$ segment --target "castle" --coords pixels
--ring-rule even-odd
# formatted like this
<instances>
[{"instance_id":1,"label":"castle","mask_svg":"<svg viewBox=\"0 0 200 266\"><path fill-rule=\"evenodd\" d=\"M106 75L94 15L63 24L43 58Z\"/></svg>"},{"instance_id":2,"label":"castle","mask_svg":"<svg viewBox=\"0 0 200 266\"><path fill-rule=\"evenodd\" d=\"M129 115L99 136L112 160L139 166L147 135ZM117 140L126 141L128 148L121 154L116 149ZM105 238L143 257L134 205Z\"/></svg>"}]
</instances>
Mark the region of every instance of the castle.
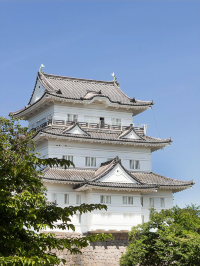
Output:
<instances>
[{"instance_id":1,"label":"castle","mask_svg":"<svg viewBox=\"0 0 200 266\"><path fill-rule=\"evenodd\" d=\"M72 219L78 233L93 232L102 232L121 233L130 231L132 226L148 221L149 217L149 208L153 207L157 210L173 207L173 194L193 186L193 181L181 181L162 176L152 172L151 161L151 153L171 144L171 139L161 139L147 136L147 125L134 125L133 117L152 107L153 101L142 101L131 98L122 92L116 78L112 81L91 80L46 74L40 69L37 76L35 86L29 102L23 109L9 114L19 118L24 117L29 123L29 129L35 131L34 139L36 147L36 152L40 153L42 158L57 157L71 160L76 166L65 169L57 167L51 168L47 167L43 171L43 181L48 190L47 195L49 201L56 201L58 205L62 207L84 203L91 204L101 203L109 206L107 211L96 210L91 213L81 214L77 213Z\"/></svg>"}]
</instances>

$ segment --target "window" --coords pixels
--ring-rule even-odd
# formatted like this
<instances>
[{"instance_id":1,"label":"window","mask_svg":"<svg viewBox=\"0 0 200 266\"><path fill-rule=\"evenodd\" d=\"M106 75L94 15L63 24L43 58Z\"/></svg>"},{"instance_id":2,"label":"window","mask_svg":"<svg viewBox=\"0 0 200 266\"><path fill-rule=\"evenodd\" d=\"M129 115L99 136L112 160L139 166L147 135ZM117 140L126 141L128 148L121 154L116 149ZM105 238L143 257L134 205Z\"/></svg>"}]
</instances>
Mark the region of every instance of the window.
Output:
<instances>
[{"instance_id":1,"label":"window","mask_svg":"<svg viewBox=\"0 0 200 266\"><path fill-rule=\"evenodd\" d=\"M140 161L138 160L131 160L129 161L130 165L130 169L140 169Z\"/></svg>"},{"instance_id":2,"label":"window","mask_svg":"<svg viewBox=\"0 0 200 266\"><path fill-rule=\"evenodd\" d=\"M94 167L96 166L96 158L92 157L91 158L91 166Z\"/></svg>"},{"instance_id":3,"label":"window","mask_svg":"<svg viewBox=\"0 0 200 266\"><path fill-rule=\"evenodd\" d=\"M69 204L69 194L64 194L64 202L65 204Z\"/></svg>"},{"instance_id":4,"label":"window","mask_svg":"<svg viewBox=\"0 0 200 266\"><path fill-rule=\"evenodd\" d=\"M105 219L107 219L111 218L112 214L110 213L101 213L101 217Z\"/></svg>"},{"instance_id":5,"label":"window","mask_svg":"<svg viewBox=\"0 0 200 266\"><path fill-rule=\"evenodd\" d=\"M79 224L80 222L81 224L81 214L76 214L76 218Z\"/></svg>"},{"instance_id":6,"label":"window","mask_svg":"<svg viewBox=\"0 0 200 266\"><path fill-rule=\"evenodd\" d=\"M154 207L154 198L150 198L149 201L149 205L150 207Z\"/></svg>"},{"instance_id":7,"label":"window","mask_svg":"<svg viewBox=\"0 0 200 266\"><path fill-rule=\"evenodd\" d=\"M100 198L100 203L103 203L106 204L104 203L111 204L111 196L107 196L101 195Z\"/></svg>"},{"instance_id":8,"label":"window","mask_svg":"<svg viewBox=\"0 0 200 266\"><path fill-rule=\"evenodd\" d=\"M133 219L134 218L134 214L130 213L123 213L123 218L126 219Z\"/></svg>"},{"instance_id":9,"label":"window","mask_svg":"<svg viewBox=\"0 0 200 266\"><path fill-rule=\"evenodd\" d=\"M103 128L105 124L105 120L104 117L100 117L100 127Z\"/></svg>"},{"instance_id":10,"label":"window","mask_svg":"<svg viewBox=\"0 0 200 266\"><path fill-rule=\"evenodd\" d=\"M95 123L99 124L100 122L100 118L98 117L88 116L84 116L84 122L89 123Z\"/></svg>"},{"instance_id":11,"label":"window","mask_svg":"<svg viewBox=\"0 0 200 266\"><path fill-rule=\"evenodd\" d=\"M123 196L123 204L133 204L133 197L125 196Z\"/></svg>"},{"instance_id":12,"label":"window","mask_svg":"<svg viewBox=\"0 0 200 266\"><path fill-rule=\"evenodd\" d=\"M140 169L140 163L137 159L135 162L135 169Z\"/></svg>"},{"instance_id":13,"label":"window","mask_svg":"<svg viewBox=\"0 0 200 266\"><path fill-rule=\"evenodd\" d=\"M165 207L165 202L164 198L160 198L161 206L161 207Z\"/></svg>"},{"instance_id":14,"label":"window","mask_svg":"<svg viewBox=\"0 0 200 266\"><path fill-rule=\"evenodd\" d=\"M97 167L96 166L96 158L92 157L85 157L85 166Z\"/></svg>"},{"instance_id":15,"label":"window","mask_svg":"<svg viewBox=\"0 0 200 266\"><path fill-rule=\"evenodd\" d=\"M130 169L134 169L134 160L130 160Z\"/></svg>"},{"instance_id":16,"label":"window","mask_svg":"<svg viewBox=\"0 0 200 266\"><path fill-rule=\"evenodd\" d=\"M111 118L111 123L112 125L116 125L121 126L121 119L113 118Z\"/></svg>"},{"instance_id":17,"label":"window","mask_svg":"<svg viewBox=\"0 0 200 266\"><path fill-rule=\"evenodd\" d=\"M141 215L141 221L143 225L144 222L144 215Z\"/></svg>"},{"instance_id":18,"label":"window","mask_svg":"<svg viewBox=\"0 0 200 266\"><path fill-rule=\"evenodd\" d=\"M73 161L73 156L63 155L63 159L70 160L72 163Z\"/></svg>"},{"instance_id":19,"label":"window","mask_svg":"<svg viewBox=\"0 0 200 266\"><path fill-rule=\"evenodd\" d=\"M90 157L85 157L85 166L90 166Z\"/></svg>"},{"instance_id":20,"label":"window","mask_svg":"<svg viewBox=\"0 0 200 266\"><path fill-rule=\"evenodd\" d=\"M76 204L81 204L81 195L76 195Z\"/></svg>"},{"instance_id":21,"label":"window","mask_svg":"<svg viewBox=\"0 0 200 266\"><path fill-rule=\"evenodd\" d=\"M143 197L140 198L141 204L142 207L143 205Z\"/></svg>"},{"instance_id":22,"label":"window","mask_svg":"<svg viewBox=\"0 0 200 266\"><path fill-rule=\"evenodd\" d=\"M53 201L57 202L57 194L53 194Z\"/></svg>"},{"instance_id":23,"label":"window","mask_svg":"<svg viewBox=\"0 0 200 266\"><path fill-rule=\"evenodd\" d=\"M75 123L78 119L78 116L77 115L69 114L67 116L67 121L70 122L74 121Z\"/></svg>"}]
</instances>

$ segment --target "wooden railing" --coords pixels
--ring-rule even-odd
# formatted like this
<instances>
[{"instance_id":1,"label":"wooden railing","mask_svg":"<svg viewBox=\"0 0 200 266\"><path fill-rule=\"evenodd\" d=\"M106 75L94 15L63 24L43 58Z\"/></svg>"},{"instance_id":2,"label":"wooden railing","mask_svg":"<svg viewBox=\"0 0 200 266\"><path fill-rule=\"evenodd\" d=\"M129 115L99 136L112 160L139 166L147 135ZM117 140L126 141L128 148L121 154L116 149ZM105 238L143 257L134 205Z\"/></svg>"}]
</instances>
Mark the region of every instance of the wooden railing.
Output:
<instances>
[{"instance_id":1,"label":"wooden railing","mask_svg":"<svg viewBox=\"0 0 200 266\"><path fill-rule=\"evenodd\" d=\"M80 127L83 128L98 129L113 130L122 131L126 130L129 126L113 125L105 124L101 122L99 123L80 122L78 122ZM52 118L54 119L49 119L49 120L39 125L37 125L37 123L30 128L32 130L37 131L47 126L48 125L53 125L58 126L67 127L73 124L75 122L73 121L67 121L62 119L58 119ZM137 125L139 126L135 126L134 129L135 130L137 134L142 135L146 134L147 125ZM43 122L44 119L40 121Z\"/></svg>"}]
</instances>

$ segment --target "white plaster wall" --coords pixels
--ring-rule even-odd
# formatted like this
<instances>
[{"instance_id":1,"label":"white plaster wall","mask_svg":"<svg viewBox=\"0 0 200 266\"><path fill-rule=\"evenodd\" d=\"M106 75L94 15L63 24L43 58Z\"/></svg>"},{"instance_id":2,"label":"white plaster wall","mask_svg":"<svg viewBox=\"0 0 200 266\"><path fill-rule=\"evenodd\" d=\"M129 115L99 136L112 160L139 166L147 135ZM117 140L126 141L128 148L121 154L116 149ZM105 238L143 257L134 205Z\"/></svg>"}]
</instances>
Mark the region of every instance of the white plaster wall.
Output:
<instances>
[{"instance_id":1,"label":"white plaster wall","mask_svg":"<svg viewBox=\"0 0 200 266\"><path fill-rule=\"evenodd\" d=\"M119 111L118 109L114 110L107 110L104 105L94 103L96 104L92 104L81 107L78 107L61 104L56 104L55 107L54 116L60 117L60 119L67 119L67 114L73 114L78 115L78 121L83 122L84 122L84 116L104 117L105 119L105 123L111 124L111 118L117 118L121 119L122 123L122 126L127 126L131 124L133 120L131 111Z\"/></svg>"},{"instance_id":2,"label":"white plaster wall","mask_svg":"<svg viewBox=\"0 0 200 266\"><path fill-rule=\"evenodd\" d=\"M32 98L31 100L31 104L32 104L40 98L41 98L44 93L45 89L42 85L39 80L37 80L34 93Z\"/></svg>"},{"instance_id":3,"label":"white plaster wall","mask_svg":"<svg viewBox=\"0 0 200 266\"><path fill-rule=\"evenodd\" d=\"M45 107L44 111L43 111L38 114L34 115L28 120L30 125L44 118L49 115L51 115L56 118L62 120L67 120L67 115L69 114L73 114L78 116L78 121L80 122L84 122L85 120L85 116L100 117L104 117L105 119L105 123L107 124L111 124L111 118L117 118L121 119L122 126L129 126L132 122L133 124L132 112L128 111L124 111L110 110L104 109L106 108L102 106L97 104L93 104L86 106L79 106L79 107L72 105L68 104L68 105L64 104L62 105L56 104L52 104L51 107Z\"/></svg>"},{"instance_id":4,"label":"white plaster wall","mask_svg":"<svg viewBox=\"0 0 200 266\"><path fill-rule=\"evenodd\" d=\"M85 157L96 157L96 168L99 168L101 163L106 161L110 158L115 158L117 155L122 161L122 163L125 168L130 170L129 167L129 160L140 160L140 170L136 171L148 171L146 172L152 171L151 164L151 153L150 148L142 148L118 145L89 144L89 143L68 141L62 140L54 140L50 139L48 142L48 157L55 157L62 158L63 155L70 155L74 156L74 163L76 167L81 168L86 168L85 163ZM37 150L37 144L36 147Z\"/></svg>"},{"instance_id":5,"label":"white plaster wall","mask_svg":"<svg viewBox=\"0 0 200 266\"><path fill-rule=\"evenodd\" d=\"M81 225L77 220L76 216L72 217L72 221L76 227L76 232L83 232L99 230L114 230L118 231L123 230L130 230L132 226L136 225L142 222L141 217L144 214L144 221L147 222L149 218L149 198L153 196L155 204L155 208L158 212L161 210L159 198L164 198L166 204L164 209L173 207L173 196L171 190L158 190L158 192L151 193L142 195L138 192L117 191L95 190L87 190L84 192L77 192L73 190L73 185L45 183L47 187L48 191L48 200L53 200L53 194L57 194L57 202L58 206L63 207L71 205L76 206L76 194L81 195L81 202L89 204L100 204L100 195L111 196L111 204L106 204L108 208L107 212L103 210L96 210L91 213L83 214L81 217ZM123 204L122 197L124 196L133 196L133 205L128 205ZM64 204L64 194L69 194L69 205ZM101 213L107 213L112 215L107 218L102 216ZM132 218L124 217L125 212L127 214L133 214ZM141 206L141 196L144 200L144 207Z\"/></svg>"},{"instance_id":6,"label":"white plaster wall","mask_svg":"<svg viewBox=\"0 0 200 266\"><path fill-rule=\"evenodd\" d=\"M37 144L36 147L36 152L39 153L40 153L40 157L49 158L48 145L48 140L44 140L44 141Z\"/></svg>"},{"instance_id":7,"label":"white plaster wall","mask_svg":"<svg viewBox=\"0 0 200 266\"><path fill-rule=\"evenodd\" d=\"M54 106L52 105L50 106L43 111L42 111L38 114L32 116L31 119L27 120L29 121L29 125L31 125L48 116L51 115L53 116L54 112Z\"/></svg>"}]
</instances>

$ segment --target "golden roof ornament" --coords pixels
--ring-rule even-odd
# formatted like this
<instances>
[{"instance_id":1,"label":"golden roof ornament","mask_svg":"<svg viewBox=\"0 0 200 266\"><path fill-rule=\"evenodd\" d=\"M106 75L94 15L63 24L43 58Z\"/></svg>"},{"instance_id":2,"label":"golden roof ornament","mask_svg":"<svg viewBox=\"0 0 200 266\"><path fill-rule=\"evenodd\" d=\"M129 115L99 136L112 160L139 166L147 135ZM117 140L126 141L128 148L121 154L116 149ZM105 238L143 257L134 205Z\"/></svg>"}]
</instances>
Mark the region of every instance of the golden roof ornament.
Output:
<instances>
[{"instance_id":1,"label":"golden roof ornament","mask_svg":"<svg viewBox=\"0 0 200 266\"><path fill-rule=\"evenodd\" d=\"M113 77L113 81L114 83L117 79L114 73L114 71L111 75Z\"/></svg>"},{"instance_id":2,"label":"golden roof ornament","mask_svg":"<svg viewBox=\"0 0 200 266\"><path fill-rule=\"evenodd\" d=\"M42 67L45 67L42 63L39 69L39 73L40 72L44 73L42 69L44 68Z\"/></svg>"}]
</instances>

